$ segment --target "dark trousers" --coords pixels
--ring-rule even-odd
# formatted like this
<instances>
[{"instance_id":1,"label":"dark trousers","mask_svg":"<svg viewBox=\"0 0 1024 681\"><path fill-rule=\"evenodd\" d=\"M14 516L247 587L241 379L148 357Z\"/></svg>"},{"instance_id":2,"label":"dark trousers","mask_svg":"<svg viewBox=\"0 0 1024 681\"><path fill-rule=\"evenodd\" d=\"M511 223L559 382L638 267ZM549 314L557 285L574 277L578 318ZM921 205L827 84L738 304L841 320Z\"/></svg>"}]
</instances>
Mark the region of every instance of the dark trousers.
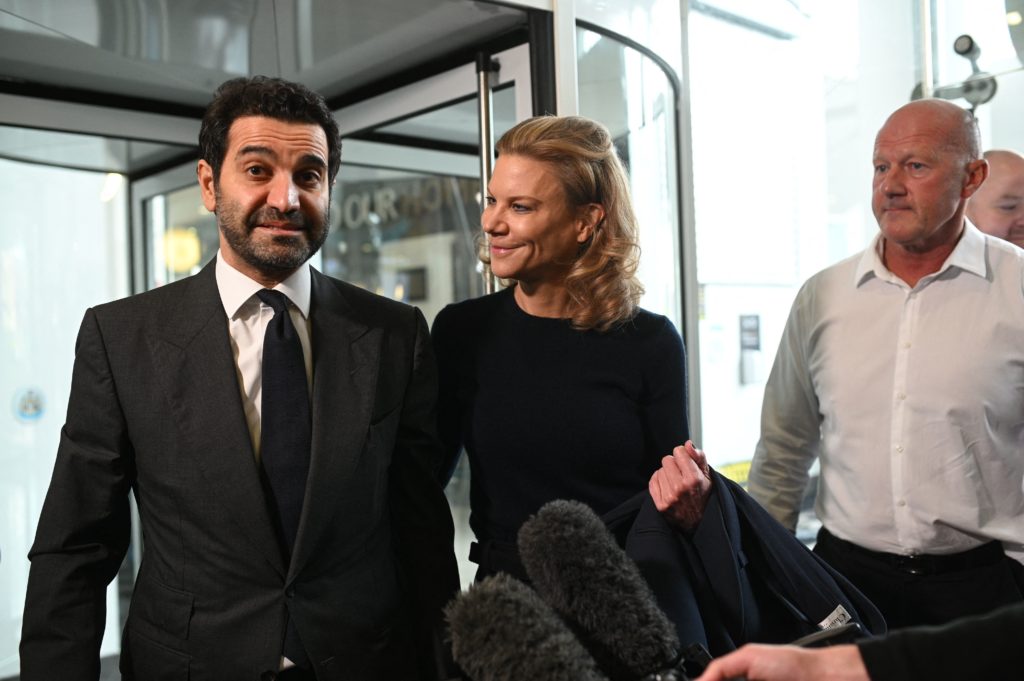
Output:
<instances>
[{"instance_id":1,"label":"dark trousers","mask_svg":"<svg viewBox=\"0 0 1024 681\"><path fill-rule=\"evenodd\" d=\"M987 613L1003 605L1024 601L1024 565L1005 555L1000 542L993 542L962 553L946 555L901 556L869 550L836 537L821 527L814 551L845 576L877 606L885 618L890 629L921 625L940 625L965 616Z\"/></svg>"}]
</instances>

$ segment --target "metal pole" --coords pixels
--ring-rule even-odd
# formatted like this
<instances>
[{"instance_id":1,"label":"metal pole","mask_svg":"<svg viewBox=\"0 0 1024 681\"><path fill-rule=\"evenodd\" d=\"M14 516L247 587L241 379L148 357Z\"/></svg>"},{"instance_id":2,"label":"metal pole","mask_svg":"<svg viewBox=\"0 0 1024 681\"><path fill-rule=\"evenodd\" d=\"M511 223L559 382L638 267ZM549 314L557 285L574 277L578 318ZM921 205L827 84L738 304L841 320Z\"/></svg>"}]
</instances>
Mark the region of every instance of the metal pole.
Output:
<instances>
[{"instance_id":1,"label":"metal pole","mask_svg":"<svg viewBox=\"0 0 1024 681\"><path fill-rule=\"evenodd\" d=\"M924 99L932 97L934 93L933 86L934 80L932 54L931 0L920 0L919 4L921 48L921 97Z\"/></svg>"},{"instance_id":2,"label":"metal pole","mask_svg":"<svg viewBox=\"0 0 1024 681\"><path fill-rule=\"evenodd\" d=\"M493 163L493 127L491 74L497 71L499 65L487 54L482 52L477 54L478 102L481 193L481 210L485 204ZM485 265L482 272L485 294L493 293L496 289L495 280L490 267ZM482 241L482 248L489 249L489 237L484 235Z\"/></svg>"}]
</instances>

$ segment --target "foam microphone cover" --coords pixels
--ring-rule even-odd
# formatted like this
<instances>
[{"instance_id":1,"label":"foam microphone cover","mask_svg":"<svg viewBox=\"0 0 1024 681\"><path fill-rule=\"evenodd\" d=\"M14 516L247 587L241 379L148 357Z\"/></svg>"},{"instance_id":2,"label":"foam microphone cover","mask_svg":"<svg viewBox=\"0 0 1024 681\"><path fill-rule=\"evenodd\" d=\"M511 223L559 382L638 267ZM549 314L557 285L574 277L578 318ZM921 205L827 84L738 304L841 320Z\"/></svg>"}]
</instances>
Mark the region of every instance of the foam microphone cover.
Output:
<instances>
[{"instance_id":1,"label":"foam microphone cover","mask_svg":"<svg viewBox=\"0 0 1024 681\"><path fill-rule=\"evenodd\" d=\"M536 591L556 612L565 618L596 661L600 669L613 680L641 678L673 667L679 651L679 641L674 627L657 605L653 594L634 563L617 544L604 524L591 508L581 502L557 500L545 505L521 527L518 536L520 557Z\"/></svg>"},{"instance_id":2,"label":"foam microphone cover","mask_svg":"<svg viewBox=\"0 0 1024 681\"><path fill-rule=\"evenodd\" d=\"M497 574L472 585L453 600L445 609L451 635L453 658L473 681L566 681L608 681L600 672L594 660L568 627L530 587L504 574Z\"/></svg>"}]
</instances>

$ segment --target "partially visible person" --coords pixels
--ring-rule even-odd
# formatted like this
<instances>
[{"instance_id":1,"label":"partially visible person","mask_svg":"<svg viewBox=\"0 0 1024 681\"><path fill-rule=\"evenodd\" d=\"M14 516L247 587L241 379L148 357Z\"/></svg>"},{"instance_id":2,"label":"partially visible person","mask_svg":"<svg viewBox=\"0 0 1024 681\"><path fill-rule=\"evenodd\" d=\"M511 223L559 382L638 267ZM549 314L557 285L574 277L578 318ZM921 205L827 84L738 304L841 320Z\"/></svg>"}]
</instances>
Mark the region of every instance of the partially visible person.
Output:
<instances>
[{"instance_id":1,"label":"partially visible person","mask_svg":"<svg viewBox=\"0 0 1024 681\"><path fill-rule=\"evenodd\" d=\"M440 422L451 471L463 446L471 464L471 527L477 539L470 556L479 566L477 579L501 571L526 579L514 545L519 526L545 503L555 499L579 500L603 514L648 487L664 462L667 470L655 483L664 509L678 519L694 518L711 485L688 438L684 350L680 336L669 319L637 307L642 288L635 275L638 262L638 231L625 173L606 127L586 118L545 116L524 121L502 135L481 221L490 243L485 259L495 275L510 284L498 293L448 306L437 315L432 331L440 372Z\"/></svg>"},{"instance_id":2,"label":"partially visible person","mask_svg":"<svg viewBox=\"0 0 1024 681\"><path fill-rule=\"evenodd\" d=\"M939 624L1024 599L1024 400L1024 251L981 232L964 219L966 203L984 182L988 165L981 156L977 125L971 114L948 102L921 99L901 107L889 117L875 139L872 207L881 229L870 248L813 276L797 294L765 392L760 437L749 476L750 493L787 527L794 529L812 461L821 460L815 509L823 524L814 550L848 578L879 607L891 629L920 624Z\"/></svg>"},{"instance_id":3,"label":"partially visible person","mask_svg":"<svg viewBox=\"0 0 1024 681\"><path fill-rule=\"evenodd\" d=\"M218 89L202 120L197 175L204 204L217 218L221 245L215 258L193 277L86 311L78 338L67 417L33 546L20 647L22 681L97 681L107 586L117 573L130 542L129 495L137 500L144 547L122 639L120 667L124 680L281 681L400 680L447 677L441 608L459 590L451 514L436 476L441 450L436 431L436 378L426 323L419 311L319 273L307 263L328 236L330 195L340 162L340 136L332 113L321 96L296 83L260 76L228 80Z\"/></svg>"},{"instance_id":4,"label":"partially visible person","mask_svg":"<svg viewBox=\"0 0 1024 681\"><path fill-rule=\"evenodd\" d=\"M984 156L989 165L988 177L967 203L966 215L971 222L983 232L1009 241L1020 247L1024 247L1024 157L1015 151L995 149L984 152Z\"/></svg>"},{"instance_id":5,"label":"partially visible person","mask_svg":"<svg viewBox=\"0 0 1024 681\"><path fill-rule=\"evenodd\" d=\"M992 613L960 619L941 627L916 627L892 633L884 637L866 639L856 643L816 649L752 644L714 660L696 681L725 681L729 679L744 679L748 681L961 681L971 679L1018 679L1024 669L1024 648L1019 643L1024 630L1024 605L1018 604L1004 607Z\"/></svg>"}]
</instances>

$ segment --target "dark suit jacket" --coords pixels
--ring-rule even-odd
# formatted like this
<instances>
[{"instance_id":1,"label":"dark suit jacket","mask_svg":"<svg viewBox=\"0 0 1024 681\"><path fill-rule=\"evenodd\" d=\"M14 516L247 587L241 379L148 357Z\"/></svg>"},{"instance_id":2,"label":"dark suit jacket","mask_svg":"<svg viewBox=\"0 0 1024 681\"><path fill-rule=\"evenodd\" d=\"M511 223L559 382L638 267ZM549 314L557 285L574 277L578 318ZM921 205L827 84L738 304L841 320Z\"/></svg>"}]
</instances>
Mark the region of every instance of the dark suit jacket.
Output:
<instances>
[{"instance_id":1,"label":"dark suit jacket","mask_svg":"<svg viewBox=\"0 0 1024 681\"><path fill-rule=\"evenodd\" d=\"M243 411L227 327L212 262L197 276L87 311L79 334L67 419L33 548L21 647L23 681L97 679L98 651L104 625L104 595L129 543L129 490L137 496L145 548L124 633L121 665L124 678L145 681L173 680L254 681L279 665L286 615L290 613L321 680L417 678L411 664L430 646L425 633L432 625L440 632L441 607L458 589L451 514L436 479L440 453L435 434L436 375L426 325L419 311L313 272L311 309L313 365L311 465L296 547L290 563L284 558L269 515Z\"/></svg>"},{"instance_id":2,"label":"dark suit jacket","mask_svg":"<svg viewBox=\"0 0 1024 681\"><path fill-rule=\"evenodd\" d=\"M691 535L685 536L663 519L646 490L604 517L605 522L637 564L663 610L674 623L682 645L701 643L716 657L748 642L787 643L817 631L819 624L841 605L866 634L882 634L887 628L877 608L847 580L807 548L771 516L737 484L712 470L713 489L700 523Z\"/></svg>"}]
</instances>

